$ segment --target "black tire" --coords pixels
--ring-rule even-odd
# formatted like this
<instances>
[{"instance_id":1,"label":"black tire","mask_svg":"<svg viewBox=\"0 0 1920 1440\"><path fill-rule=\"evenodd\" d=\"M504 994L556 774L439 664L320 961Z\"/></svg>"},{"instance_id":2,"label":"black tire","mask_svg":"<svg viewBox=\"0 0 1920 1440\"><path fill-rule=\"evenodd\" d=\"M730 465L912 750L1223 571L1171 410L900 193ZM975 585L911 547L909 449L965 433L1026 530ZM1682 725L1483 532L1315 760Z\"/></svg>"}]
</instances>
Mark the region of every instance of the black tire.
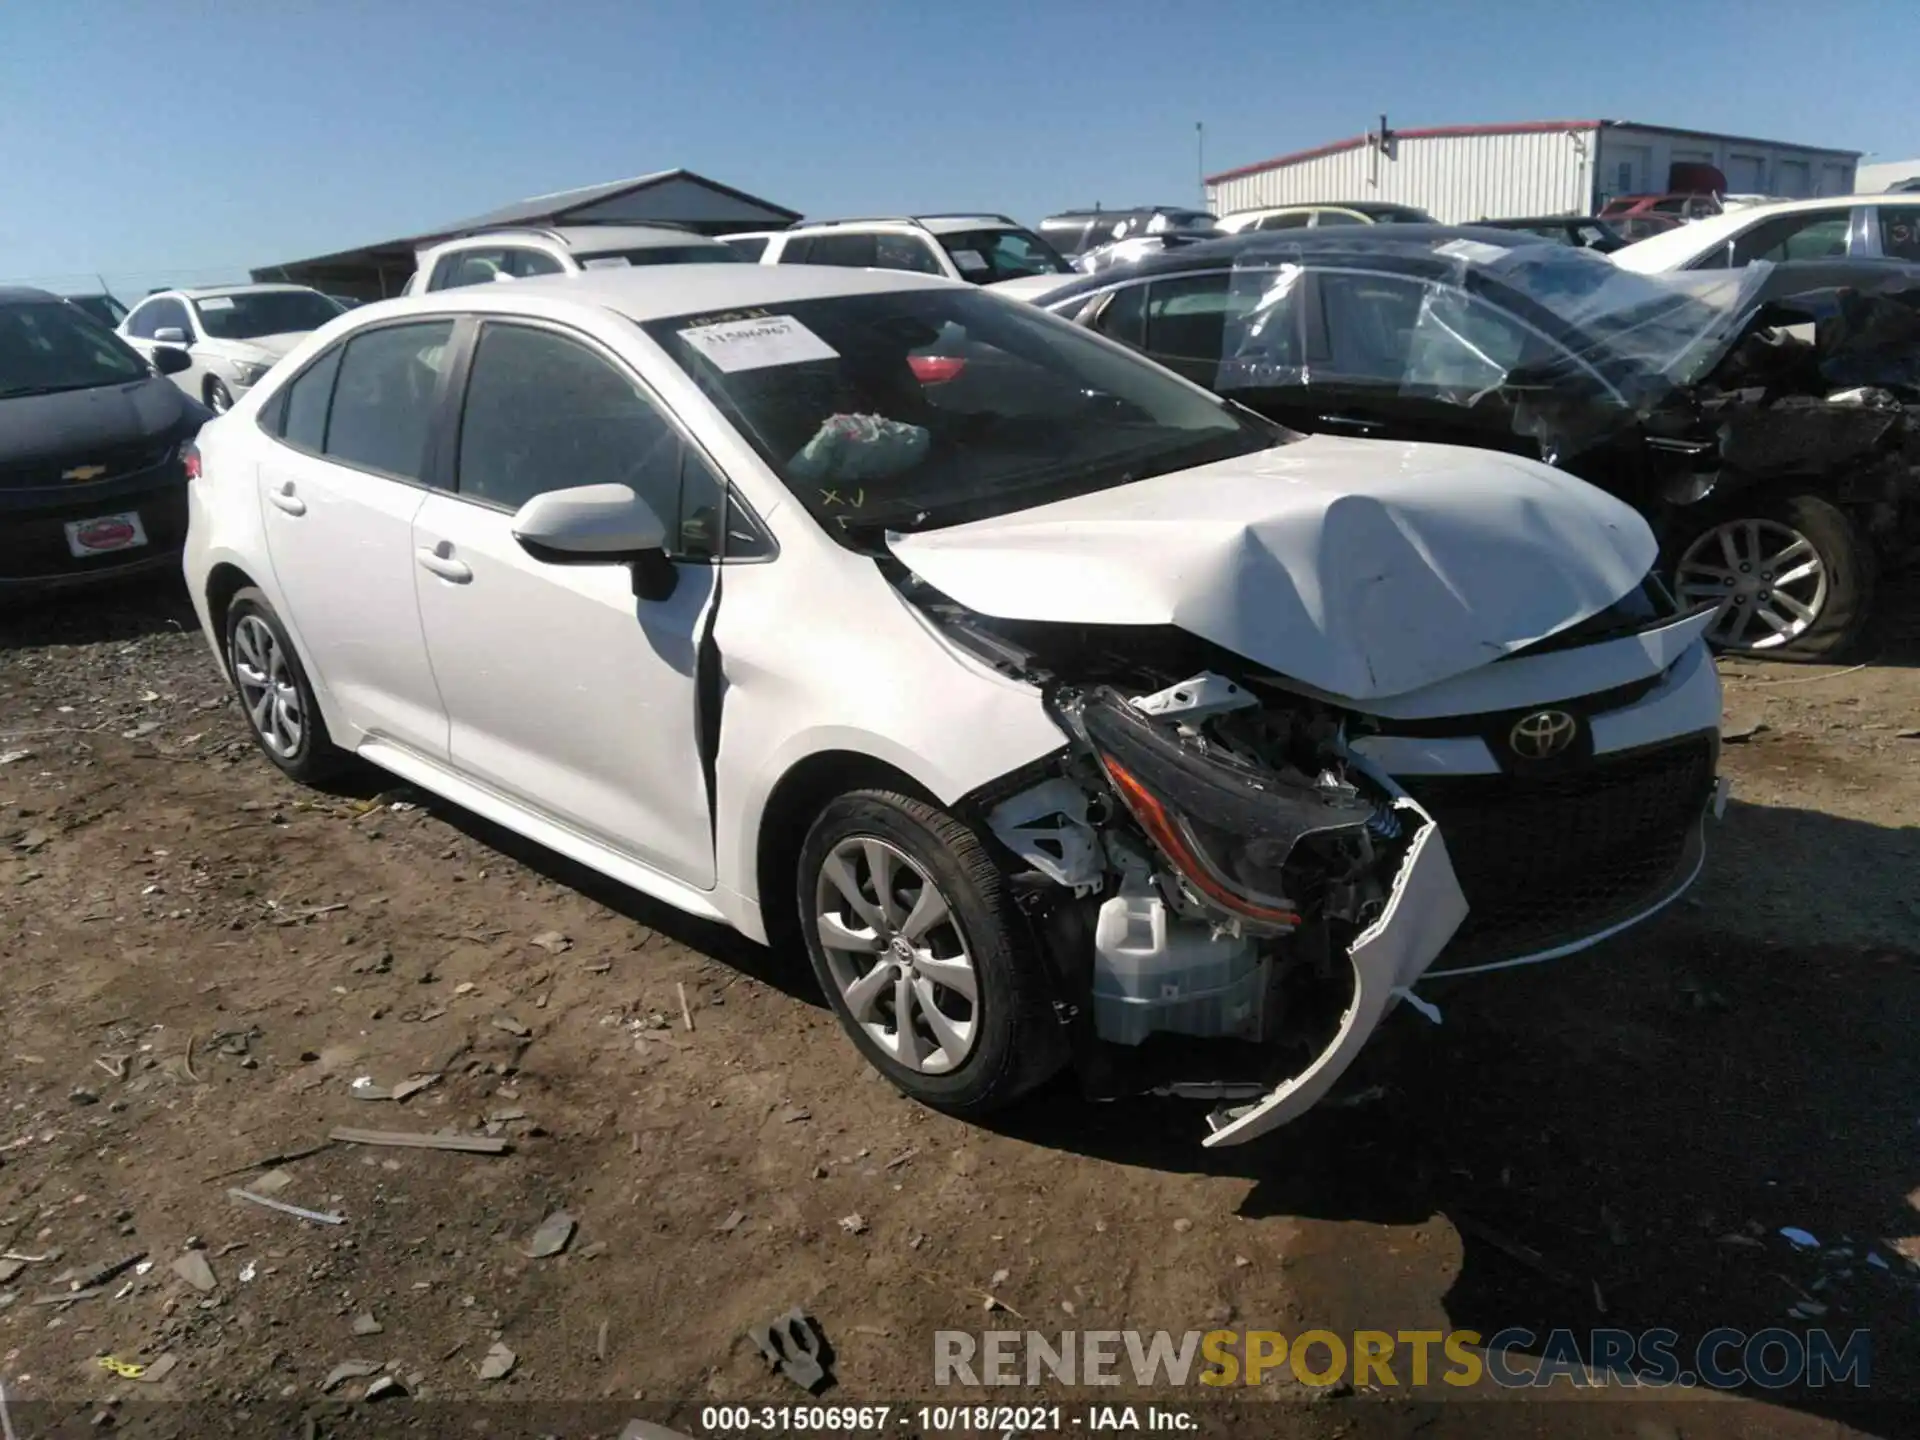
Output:
<instances>
[{"instance_id":1,"label":"black tire","mask_svg":"<svg viewBox=\"0 0 1920 1440\"><path fill-rule=\"evenodd\" d=\"M1045 974L1023 918L1016 911L1002 873L978 835L933 805L896 793L866 789L842 795L825 806L810 829L799 856L796 888L798 917L814 972L844 1029L869 1062L906 1095L930 1107L961 1116L977 1116L1005 1107L1055 1074L1069 1058L1065 1032L1051 1006ZM877 839L897 849L929 876L947 901L957 934L972 962L979 994L973 1010L974 1039L964 1061L946 1073L929 1074L897 1062L855 1019L831 969L821 936L816 897L824 864L837 847L851 839Z\"/></svg>"},{"instance_id":2,"label":"black tire","mask_svg":"<svg viewBox=\"0 0 1920 1440\"><path fill-rule=\"evenodd\" d=\"M1699 524L1689 527L1672 547L1668 573L1678 594L1678 562L1699 538L1731 523L1755 519L1795 530L1812 545L1827 575L1827 595L1813 623L1801 634L1781 645L1763 648L1746 645L1715 645L1723 653L1789 661L1824 663L1841 659L1856 645L1870 618L1877 568L1872 547L1845 512L1823 496L1790 490L1762 490L1743 495Z\"/></svg>"},{"instance_id":3,"label":"black tire","mask_svg":"<svg viewBox=\"0 0 1920 1440\"><path fill-rule=\"evenodd\" d=\"M295 648L265 595L258 588L246 587L234 594L226 614L224 659L256 746L286 775L304 784L315 785L341 772L347 757L332 742ZM243 658L237 647L242 630L254 623L263 624L271 634L299 702L299 742L286 750L276 747L253 717L241 670Z\"/></svg>"},{"instance_id":4,"label":"black tire","mask_svg":"<svg viewBox=\"0 0 1920 1440\"><path fill-rule=\"evenodd\" d=\"M222 381L217 378L211 377L206 381L204 397L208 407L218 413L224 414L231 409L233 402L231 393Z\"/></svg>"}]
</instances>

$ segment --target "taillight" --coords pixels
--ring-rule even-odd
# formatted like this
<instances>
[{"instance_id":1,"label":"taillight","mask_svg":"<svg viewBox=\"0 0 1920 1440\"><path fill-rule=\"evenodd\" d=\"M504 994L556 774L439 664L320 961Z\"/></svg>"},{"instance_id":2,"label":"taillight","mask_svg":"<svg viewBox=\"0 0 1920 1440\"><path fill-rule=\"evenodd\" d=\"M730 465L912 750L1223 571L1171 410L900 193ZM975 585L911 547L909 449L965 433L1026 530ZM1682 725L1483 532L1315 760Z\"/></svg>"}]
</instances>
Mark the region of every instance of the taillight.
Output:
<instances>
[{"instance_id":1,"label":"taillight","mask_svg":"<svg viewBox=\"0 0 1920 1440\"><path fill-rule=\"evenodd\" d=\"M186 442L181 449L181 461L187 477L191 481L198 481L202 475L202 463L201 454L196 443Z\"/></svg>"},{"instance_id":2,"label":"taillight","mask_svg":"<svg viewBox=\"0 0 1920 1440\"><path fill-rule=\"evenodd\" d=\"M967 363L965 357L912 355L908 357L910 366L918 381L924 385L942 384L955 379L964 369Z\"/></svg>"}]
</instances>

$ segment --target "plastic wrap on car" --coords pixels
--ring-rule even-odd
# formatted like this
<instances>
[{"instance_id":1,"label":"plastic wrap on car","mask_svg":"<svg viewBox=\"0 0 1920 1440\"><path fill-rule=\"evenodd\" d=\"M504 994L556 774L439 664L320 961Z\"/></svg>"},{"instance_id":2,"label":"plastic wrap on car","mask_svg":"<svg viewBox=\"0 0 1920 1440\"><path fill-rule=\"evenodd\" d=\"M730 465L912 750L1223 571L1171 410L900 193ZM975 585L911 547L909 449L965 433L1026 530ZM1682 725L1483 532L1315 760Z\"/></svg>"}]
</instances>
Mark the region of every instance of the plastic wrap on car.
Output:
<instances>
[{"instance_id":1,"label":"plastic wrap on car","mask_svg":"<svg viewBox=\"0 0 1920 1440\"><path fill-rule=\"evenodd\" d=\"M1363 240L1318 236L1249 247L1235 257L1215 388L1226 394L1258 389L1310 386L1329 379L1309 327L1322 323L1308 273L1369 269L1369 262L1393 261L1382 277L1421 286L1420 305L1404 347L1397 392L1410 398L1474 408L1497 396L1508 404L1515 432L1530 437L1548 457L1564 457L1604 441L1710 373L1754 316L1771 267L1763 263L1737 270L1651 276L1623 270L1597 254L1564 246L1526 245L1505 248L1467 237L1436 244L1421 239L1397 242L1370 234ZM1500 325L1488 326L1477 314L1492 294Z\"/></svg>"}]
</instances>

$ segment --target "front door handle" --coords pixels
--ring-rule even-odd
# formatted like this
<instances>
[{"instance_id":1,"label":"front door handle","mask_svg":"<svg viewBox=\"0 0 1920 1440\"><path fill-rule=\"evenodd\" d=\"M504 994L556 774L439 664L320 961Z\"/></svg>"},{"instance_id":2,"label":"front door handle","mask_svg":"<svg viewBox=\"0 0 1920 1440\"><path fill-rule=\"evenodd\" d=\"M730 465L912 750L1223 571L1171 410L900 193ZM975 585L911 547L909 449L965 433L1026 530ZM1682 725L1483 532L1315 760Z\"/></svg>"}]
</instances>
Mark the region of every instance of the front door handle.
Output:
<instances>
[{"instance_id":1,"label":"front door handle","mask_svg":"<svg viewBox=\"0 0 1920 1440\"><path fill-rule=\"evenodd\" d=\"M471 580L472 572L469 566L451 556L451 545L442 541L439 546L432 548L421 547L416 549L416 557L423 567L443 579L456 583L465 583Z\"/></svg>"},{"instance_id":2,"label":"front door handle","mask_svg":"<svg viewBox=\"0 0 1920 1440\"><path fill-rule=\"evenodd\" d=\"M268 498L276 507L293 516L303 515L307 508L305 502L297 497L293 481L288 481L270 491Z\"/></svg>"}]
</instances>

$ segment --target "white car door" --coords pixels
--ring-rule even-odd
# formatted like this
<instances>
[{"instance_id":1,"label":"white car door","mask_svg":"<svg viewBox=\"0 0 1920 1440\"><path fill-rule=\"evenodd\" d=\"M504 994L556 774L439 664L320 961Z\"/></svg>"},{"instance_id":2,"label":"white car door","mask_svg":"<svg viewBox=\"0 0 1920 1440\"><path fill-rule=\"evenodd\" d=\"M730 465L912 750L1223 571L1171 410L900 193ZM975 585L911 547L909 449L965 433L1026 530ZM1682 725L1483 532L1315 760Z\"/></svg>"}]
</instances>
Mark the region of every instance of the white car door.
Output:
<instances>
[{"instance_id":1,"label":"white car door","mask_svg":"<svg viewBox=\"0 0 1920 1440\"><path fill-rule=\"evenodd\" d=\"M285 604L283 619L353 727L444 762L447 755L447 722L419 625L412 524L428 492L423 488L453 321L437 320L367 328L321 355L270 405L264 421L280 436L259 467L260 498L272 570Z\"/></svg>"},{"instance_id":2,"label":"white car door","mask_svg":"<svg viewBox=\"0 0 1920 1440\"><path fill-rule=\"evenodd\" d=\"M467 381L452 493L432 493L414 520L421 620L450 724L451 762L469 777L647 866L698 889L714 885L712 824L696 714L699 655L718 572L686 537L700 531L683 525L720 486L658 405L614 357L582 338L532 322L489 320L480 328ZM630 569L620 564L562 565L534 560L510 533L514 510L539 493L600 482L628 484L651 503L667 527L677 584L665 600L636 599Z\"/></svg>"}]
</instances>

